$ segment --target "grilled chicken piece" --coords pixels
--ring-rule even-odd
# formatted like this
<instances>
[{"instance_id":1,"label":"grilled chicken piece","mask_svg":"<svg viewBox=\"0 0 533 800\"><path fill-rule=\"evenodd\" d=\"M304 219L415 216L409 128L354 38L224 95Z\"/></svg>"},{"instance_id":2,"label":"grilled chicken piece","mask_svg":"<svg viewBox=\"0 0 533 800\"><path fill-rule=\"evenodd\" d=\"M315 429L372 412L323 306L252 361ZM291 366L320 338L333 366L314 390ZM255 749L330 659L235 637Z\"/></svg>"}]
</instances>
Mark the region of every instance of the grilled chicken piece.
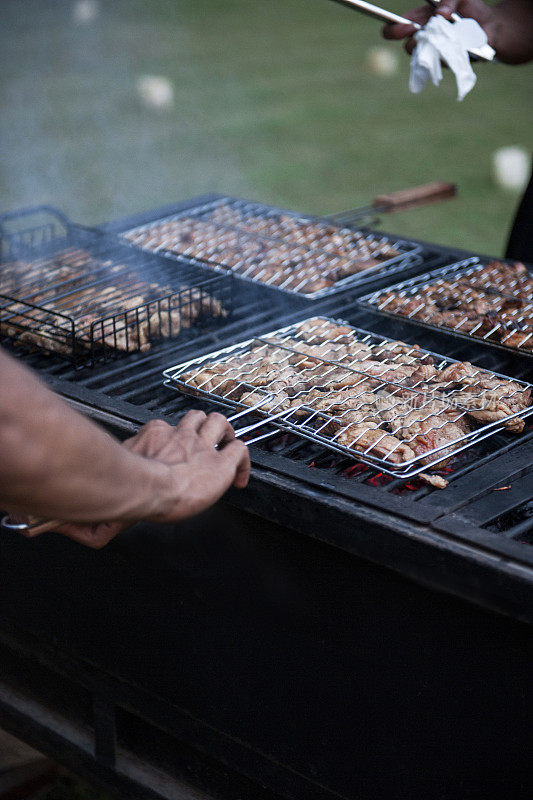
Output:
<instances>
[{"instance_id":1,"label":"grilled chicken piece","mask_svg":"<svg viewBox=\"0 0 533 800\"><path fill-rule=\"evenodd\" d=\"M462 438L470 431L464 416L464 412L451 409L432 414L433 408L419 408L395 418L391 416L388 426L392 434L407 442L417 456L421 455L449 443L453 443ZM452 455L454 448L446 448L437 453L422 459L421 463L429 464L439 457L444 455L445 459L434 466L438 467L445 466L449 459L445 457Z\"/></svg>"},{"instance_id":2,"label":"grilled chicken piece","mask_svg":"<svg viewBox=\"0 0 533 800\"><path fill-rule=\"evenodd\" d=\"M474 366L469 362L457 362L449 365L438 373L437 380L442 383L458 383L473 376L477 376L484 371L479 368Z\"/></svg>"},{"instance_id":3,"label":"grilled chicken piece","mask_svg":"<svg viewBox=\"0 0 533 800\"><path fill-rule=\"evenodd\" d=\"M404 442L370 422L363 422L350 425L331 439L346 447L369 454L375 455L396 464L408 461L415 457L415 452Z\"/></svg>"},{"instance_id":4,"label":"grilled chicken piece","mask_svg":"<svg viewBox=\"0 0 533 800\"><path fill-rule=\"evenodd\" d=\"M352 410L364 407L375 407L378 397L375 392L369 391L371 385L363 382L358 385L332 392L327 392L318 397L313 404L314 408L326 409L326 408L335 410L333 411Z\"/></svg>"},{"instance_id":5,"label":"grilled chicken piece","mask_svg":"<svg viewBox=\"0 0 533 800\"><path fill-rule=\"evenodd\" d=\"M394 362L362 360L351 368L365 375L377 378L384 382L395 382L410 386L415 386L420 381L425 381L437 374L436 368L432 365L398 364Z\"/></svg>"},{"instance_id":6,"label":"grilled chicken piece","mask_svg":"<svg viewBox=\"0 0 533 800\"><path fill-rule=\"evenodd\" d=\"M531 390L514 381L495 377L491 377L486 374L476 375L466 378L461 381L463 391L476 395L486 400L501 399L505 400L508 404L516 410L522 410L528 408L531 404Z\"/></svg>"},{"instance_id":7,"label":"grilled chicken piece","mask_svg":"<svg viewBox=\"0 0 533 800\"><path fill-rule=\"evenodd\" d=\"M469 416L479 422L486 423L496 422L502 420L505 428L510 431L516 433L522 432L525 423L521 417L515 417L512 419L505 419L514 414L518 413L516 409L504 399L496 397L490 398L490 392L485 398L473 399L471 394L465 392L461 393L454 394L454 399L457 403L465 406L468 410ZM472 402L479 402L480 406L478 410L472 410ZM487 407L483 407L484 403L487 403Z\"/></svg>"},{"instance_id":8,"label":"grilled chicken piece","mask_svg":"<svg viewBox=\"0 0 533 800\"><path fill-rule=\"evenodd\" d=\"M297 326L299 332L305 335L306 342L309 344L319 344L324 343L328 344L332 342L346 344L350 343L353 338L353 330L349 326L337 324L320 317L315 317L304 321Z\"/></svg>"},{"instance_id":9,"label":"grilled chicken piece","mask_svg":"<svg viewBox=\"0 0 533 800\"><path fill-rule=\"evenodd\" d=\"M440 476L427 473L419 473L417 477L426 483L436 488L442 489L446 488L448 484L447 480Z\"/></svg>"},{"instance_id":10,"label":"grilled chicken piece","mask_svg":"<svg viewBox=\"0 0 533 800\"><path fill-rule=\"evenodd\" d=\"M241 386L241 382L236 376L235 372L229 373L221 369L217 370L215 364L211 367L207 367L177 376L177 379L192 387L197 388L215 395L236 399L240 396L240 392L233 393L236 388Z\"/></svg>"},{"instance_id":11,"label":"grilled chicken piece","mask_svg":"<svg viewBox=\"0 0 533 800\"><path fill-rule=\"evenodd\" d=\"M516 332L502 337L501 342L506 346L530 352L533 351L533 331L528 331Z\"/></svg>"},{"instance_id":12,"label":"grilled chicken piece","mask_svg":"<svg viewBox=\"0 0 533 800\"><path fill-rule=\"evenodd\" d=\"M336 363L343 362L349 355L346 346L341 344L322 344L310 345L295 339L288 338L274 340L285 347L295 351L294 353L286 351L286 353L289 357L290 363L301 368L313 367L318 363L323 363L323 361L331 361Z\"/></svg>"},{"instance_id":13,"label":"grilled chicken piece","mask_svg":"<svg viewBox=\"0 0 533 800\"><path fill-rule=\"evenodd\" d=\"M505 419L510 416L526 409L531 405L531 391L515 382L496 378L472 378L470 383L463 382L462 389L449 395L450 400L465 408L470 416L479 422L489 423L503 420L504 427L512 432L519 433L524 429L524 420L518 416L513 419Z\"/></svg>"},{"instance_id":14,"label":"grilled chicken piece","mask_svg":"<svg viewBox=\"0 0 533 800\"><path fill-rule=\"evenodd\" d=\"M291 401L287 394L281 389L273 397L269 397L267 392L246 392L239 397L239 402L249 406L258 406L258 412L263 413L276 413L285 409L289 409L291 405Z\"/></svg>"}]
</instances>

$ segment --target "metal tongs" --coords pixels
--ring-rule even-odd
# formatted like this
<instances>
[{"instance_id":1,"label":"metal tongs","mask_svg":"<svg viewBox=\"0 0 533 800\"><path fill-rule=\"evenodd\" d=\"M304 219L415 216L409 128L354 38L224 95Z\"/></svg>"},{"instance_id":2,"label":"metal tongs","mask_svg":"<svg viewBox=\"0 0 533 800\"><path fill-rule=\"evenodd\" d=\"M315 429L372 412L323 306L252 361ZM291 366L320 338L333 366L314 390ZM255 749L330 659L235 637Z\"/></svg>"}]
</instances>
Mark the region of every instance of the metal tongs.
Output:
<instances>
[{"instance_id":1,"label":"metal tongs","mask_svg":"<svg viewBox=\"0 0 533 800\"><path fill-rule=\"evenodd\" d=\"M363 0L333 0L336 2L349 7L364 14L378 19L385 22L393 23L406 24L411 26L418 30L422 27L420 24L406 18ZM471 56L477 60L490 61L494 61L496 52L488 43L480 48L475 48L469 51ZM431 5L436 8L439 4L441 0L425 0ZM459 14L455 13L451 15L453 21L457 21L463 18Z\"/></svg>"}]
</instances>

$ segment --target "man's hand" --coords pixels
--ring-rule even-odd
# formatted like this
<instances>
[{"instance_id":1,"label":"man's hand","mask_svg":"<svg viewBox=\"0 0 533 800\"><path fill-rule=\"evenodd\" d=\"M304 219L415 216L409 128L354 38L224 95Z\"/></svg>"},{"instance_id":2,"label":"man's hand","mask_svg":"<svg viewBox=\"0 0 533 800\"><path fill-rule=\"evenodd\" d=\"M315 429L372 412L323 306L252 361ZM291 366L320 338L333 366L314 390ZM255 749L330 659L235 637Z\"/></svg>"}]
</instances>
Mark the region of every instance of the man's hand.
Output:
<instances>
[{"instance_id":1,"label":"man's hand","mask_svg":"<svg viewBox=\"0 0 533 800\"><path fill-rule=\"evenodd\" d=\"M513 64L523 63L533 58L533 3L529 0L504 0L495 6L489 6L480 0L441 0L437 10L427 5L412 10L402 15L424 26L435 12L449 20L453 13L459 13L462 17L474 19L481 25L487 35L489 44L495 49L498 59L504 63ZM412 53L416 43L414 37L415 27L404 24L386 24L381 31L386 39L406 39L405 46L408 53Z\"/></svg>"},{"instance_id":2,"label":"man's hand","mask_svg":"<svg viewBox=\"0 0 533 800\"><path fill-rule=\"evenodd\" d=\"M172 426L161 420L151 421L134 436L124 441L122 446L129 451L161 465L167 473L164 483L166 490L158 497L154 498L154 512L147 519L164 522L179 521L203 511L219 499L232 484L239 488L244 488L248 482L250 471L249 453L243 442L235 439L233 428L223 415L216 413L207 415L201 411L189 411L177 426ZM95 549L101 548L117 535L131 525L131 520L94 523L66 523L57 528L57 532Z\"/></svg>"},{"instance_id":3,"label":"man's hand","mask_svg":"<svg viewBox=\"0 0 533 800\"><path fill-rule=\"evenodd\" d=\"M214 413L207 415L201 411L189 411L177 425L173 427L160 420L150 422L135 436L125 442L124 446L138 454L157 461L166 466L169 483L169 493L167 498L162 498L161 508L148 518L156 521L176 521L196 514L206 509L222 496L231 485L241 489L247 485L250 472L250 460L246 445L235 437L232 426L222 414Z\"/></svg>"},{"instance_id":4,"label":"man's hand","mask_svg":"<svg viewBox=\"0 0 533 800\"><path fill-rule=\"evenodd\" d=\"M150 422L137 435L122 443L86 417L79 414L53 393L28 369L0 349L0 506L13 517L64 520L60 532L92 547L101 547L126 526L141 520L178 521L203 510L220 498L231 484L242 489L247 483L251 469L246 445L235 439L233 428L222 415L191 411L175 427L161 421Z\"/></svg>"}]
</instances>

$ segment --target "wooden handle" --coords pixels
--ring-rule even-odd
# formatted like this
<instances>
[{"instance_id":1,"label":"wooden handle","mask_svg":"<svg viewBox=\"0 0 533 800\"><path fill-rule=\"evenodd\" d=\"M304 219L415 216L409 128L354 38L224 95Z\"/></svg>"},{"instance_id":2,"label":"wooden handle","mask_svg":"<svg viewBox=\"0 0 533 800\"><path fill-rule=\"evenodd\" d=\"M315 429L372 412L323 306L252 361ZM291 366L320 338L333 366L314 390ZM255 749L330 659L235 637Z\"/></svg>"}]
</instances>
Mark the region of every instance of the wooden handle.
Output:
<instances>
[{"instance_id":1,"label":"wooden handle","mask_svg":"<svg viewBox=\"0 0 533 800\"><path fill-rule=\"evenodd\" d=\"M441 201L455 197L457 193L457 187L455 184L443 182L432 182L427 184L410 189L402 190L386 195L380 195L375 198L372 203L373 207L383 212L390 213L397 211Z\"/></svg>"}]
</instances>

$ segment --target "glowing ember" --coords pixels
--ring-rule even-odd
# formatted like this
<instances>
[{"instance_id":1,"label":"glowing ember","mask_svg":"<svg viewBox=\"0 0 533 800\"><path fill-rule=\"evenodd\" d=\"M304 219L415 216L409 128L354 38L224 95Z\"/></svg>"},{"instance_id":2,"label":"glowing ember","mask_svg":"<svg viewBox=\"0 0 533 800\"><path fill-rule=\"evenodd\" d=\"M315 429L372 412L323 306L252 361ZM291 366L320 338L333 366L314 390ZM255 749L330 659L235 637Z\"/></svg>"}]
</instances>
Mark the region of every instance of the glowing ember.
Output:
<instances>
[{"instance_id":1,"label":"glowing ember","mask_svg":"<svg viewBox=\"0 0 533 800\"><path fill-rule=\"evenodd\" d=\"M408 482L402 487L400 488L410 491L415 491L419 489L423 486L423 482L421 481L411 481L413 482Z\"/></svg>"},{"instance_id":2,"label":"glowing ember","mask_svg":"<svg viewBox=\"0 0 533 800\"><path fill-rule=\"evenodd\" d=\"M374 476L365 481L366 484L378 487L386 485L395 479L391 476L380 472Z\"/></svg>"},{"instance_id":3,"label":"glowing ember","mask_svg":"<svg viewBox=\"0 0 533 800\"><path fill-rule=\"evenodd\" d=\"M362 463L356 463L343 471L343 473L346 477L351 478L355 476L365 472L369 470L368 466Z\"/></svg>"}]
</instances>

